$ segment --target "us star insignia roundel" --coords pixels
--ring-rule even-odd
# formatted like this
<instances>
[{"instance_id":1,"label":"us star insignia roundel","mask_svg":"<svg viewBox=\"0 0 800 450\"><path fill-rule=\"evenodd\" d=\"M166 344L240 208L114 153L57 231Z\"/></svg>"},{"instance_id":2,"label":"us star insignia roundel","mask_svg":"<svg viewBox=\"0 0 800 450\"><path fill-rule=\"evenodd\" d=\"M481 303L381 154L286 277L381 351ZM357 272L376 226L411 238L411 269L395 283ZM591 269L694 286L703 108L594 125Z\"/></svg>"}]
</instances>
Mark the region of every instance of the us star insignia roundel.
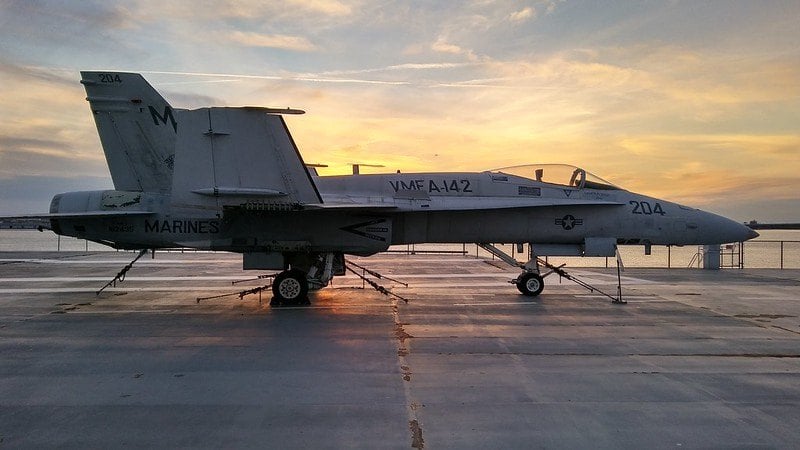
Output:
<instances>
[{"instance_id":1,"label":"us star insignia roundel","mask_svg":"<svg viewBox=\"0 0 800 450\"><path fill-rule=\"evenodd\" d=\"M561 226L565 230L572 230L575 226L583 225L583 219L576 219L573 215L568 214L561 218L555 220L555 224Z\"/></svg>"}]
</instances>

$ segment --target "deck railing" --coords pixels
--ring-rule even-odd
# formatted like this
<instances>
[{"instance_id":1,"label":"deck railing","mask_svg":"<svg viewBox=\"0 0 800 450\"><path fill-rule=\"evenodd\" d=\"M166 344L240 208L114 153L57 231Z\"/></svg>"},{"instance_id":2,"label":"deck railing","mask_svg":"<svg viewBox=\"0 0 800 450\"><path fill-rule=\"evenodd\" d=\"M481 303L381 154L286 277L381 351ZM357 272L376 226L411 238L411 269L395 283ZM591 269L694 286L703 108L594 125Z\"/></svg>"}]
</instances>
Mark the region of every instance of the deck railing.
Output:
<instances>
[{"instance_id":1,"label":"deck railing","mask_svg":"<svg viewBox=\"0 0 800 450\"><path fill-rule=\"evenodd\" d=\"M800 240L784 240L756 239L748 242L723 245L720 250L720 268L759 268L782 269L800 269ZM703 262L703 248L695 246L676 247L662 246L652 246L652 256L643 256L643 246L629 246L621 245L622 262L629 267L655 267L662 268L683 267L700 268ZM476 245L464 243L465 244L422 244L393 246L388 252L413 255L432 254L473 256L492 258L492 255L486 252ZM52 235L52 248L48 240L35 246L36 250L51 251L100 251L109 250L105 246L73 238L65 238ZM549 257L550 262L559 262L563 260L570 266L595 267L614 267L616 263L613 257L609 258ZM504 245L498 244L503 250L521 260L527 259L527 245L524 249L524 256L518 253L515 245L508 244ZM194 252L198 250L184 248L160 250L158 252ZM31 250L26 246L15 251ZM0 248L0 250L12 251L12 249Z\"/></svg>"}]
</instances>

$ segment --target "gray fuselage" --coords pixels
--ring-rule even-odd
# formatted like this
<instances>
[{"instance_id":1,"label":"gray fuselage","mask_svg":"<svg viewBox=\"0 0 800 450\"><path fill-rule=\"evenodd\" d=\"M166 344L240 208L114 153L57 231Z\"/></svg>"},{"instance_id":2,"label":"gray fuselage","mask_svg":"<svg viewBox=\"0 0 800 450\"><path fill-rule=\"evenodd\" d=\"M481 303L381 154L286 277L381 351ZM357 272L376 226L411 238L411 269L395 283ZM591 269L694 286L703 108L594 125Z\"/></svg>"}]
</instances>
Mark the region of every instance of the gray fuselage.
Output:
<instances>
[{"instance_id":1,"label":"gray fuselage","mask_svg":"<svg viewBox=\"0 0 800 450\"><path fill-rule=\"evenodd\" d=\"M481 242L538 244L542 246L583 246L587 239L605 239L621 244L684 245L736 242L752 238L754 233L743 225L714 214L606 185L570 186L543 182L499 172L360 175L313 177L324 202L320 207L291 206L243 199L242 207L215 211L184 208L171 204L170 195L113 191L74 192L56 196L50 213L69 213L83 210L138 211L137 215L123 215L112 218L75 218L53 219L54 230L58 233L97 241L121 248L189 247L240 252L339 252L354 254L372 254L396 244ZM349 204L362 206L350 210Z\"/></svg>"}]
</instances>

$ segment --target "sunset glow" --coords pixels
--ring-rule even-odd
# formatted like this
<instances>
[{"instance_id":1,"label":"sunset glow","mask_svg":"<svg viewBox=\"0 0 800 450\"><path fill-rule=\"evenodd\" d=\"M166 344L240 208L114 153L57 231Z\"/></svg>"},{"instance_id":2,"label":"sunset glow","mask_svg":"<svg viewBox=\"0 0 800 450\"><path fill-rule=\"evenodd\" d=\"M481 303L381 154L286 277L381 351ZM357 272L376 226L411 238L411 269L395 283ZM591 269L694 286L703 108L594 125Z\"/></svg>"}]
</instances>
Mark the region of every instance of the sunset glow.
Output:
<instances>
[{"instance_id":1,"label":"sunset glow","mask_svg":"<svg viewBox=\"0 0 800 450\"><path fill-rule=\"evenodd\" d=\"M176 107L193 108L210 105L292 107L307 110L306 115L285 118L306 162L329 164L322 174L350 173L350 163L383 164L386 171L476 171L529 163L562 163L580 166L624 188L719 212L738 220L800 221L800 195L795 187L800 176L800 4L795 1L675 1L635 2L551 1L377 2L337 0L267 2L251 1L160 2L137 0L122 2L2 2L0 10L0 214L46 212L50 197L57 192L112 187L78 71L83 70L139 71Z\"/></svg>"}]
</instances>

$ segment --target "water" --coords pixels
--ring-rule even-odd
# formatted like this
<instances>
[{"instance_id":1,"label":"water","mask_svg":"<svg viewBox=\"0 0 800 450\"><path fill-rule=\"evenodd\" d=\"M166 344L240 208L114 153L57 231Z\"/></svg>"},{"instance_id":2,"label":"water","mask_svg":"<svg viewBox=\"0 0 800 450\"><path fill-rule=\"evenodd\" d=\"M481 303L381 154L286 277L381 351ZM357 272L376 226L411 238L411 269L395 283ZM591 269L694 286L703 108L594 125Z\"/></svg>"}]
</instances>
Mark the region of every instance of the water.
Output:
<instances>
[{"instance_id":1,"label":"water","mask_svg":"<svg viewBox=\"0 0 800 450\"><path fill-rule=\"evenodd\" d=\"M10 229L0 229L0 251L88 251L116 251L116 250L101 244L75 238L62 236L60 237L51 231L47 230L40 232L36 230Z\"/></svg>"},{"instance_id":2,"label":"water","mask_svg":"<svg viewBox=\"0 0 800 450\"><path fill-rule=\"evenodd\" d=\"M783 268L800 269L800 230L762 230L759 238L744 243L744 267L749 268L781 268L781 241L783 241ZM70 237L59 237L51 231L21 230L1 229L0 234L0 251L88 251L92 252L117 250L100 244ZM644 255L643 246L620 246L620 252L624 265L628 267L685 268L689 266L698 267L697 260L698 246L670 247L652 246L652 255ZM393 246L392 251L460 251L465 248L468 255L491 256L473 244L421 244L412 246ZM615 267L616 261L612 258L549 257L548 262L558 265L564 263L572 267ZM738 248L722 248L722 266L737 266L739 258ZM514 252L513 245L498 246L508 253ZM523 258L517 254L518 260Z\"/></svg>"}]
</instances>

